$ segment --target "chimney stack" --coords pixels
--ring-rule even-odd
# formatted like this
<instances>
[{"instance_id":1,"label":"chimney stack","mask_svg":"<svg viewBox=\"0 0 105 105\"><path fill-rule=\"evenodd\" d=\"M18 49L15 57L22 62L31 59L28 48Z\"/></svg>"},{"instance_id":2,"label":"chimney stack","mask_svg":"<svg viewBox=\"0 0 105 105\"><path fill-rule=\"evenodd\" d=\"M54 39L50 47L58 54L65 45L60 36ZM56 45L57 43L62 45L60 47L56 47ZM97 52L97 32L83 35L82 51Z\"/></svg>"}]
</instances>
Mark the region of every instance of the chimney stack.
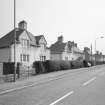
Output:
<instances>
[{"instance_id":1,"label":"chimney stack","mask_svg":"<svg viewBox=\"0 0 105 105\"><path fill-rule=\"evenodd\" d=\"M18 26L20 29L27 30L27 22L23 20L24 21L19 22Z\"/></svg>"},{"instance_id":2,"label":"chimney stack","mask_svg":"<svg viewBox=\"0 0 105 105\"><path fill-rule=\"evenodd\" d=\"M63 43L63 36L62 35L58 37L58 42Z\"/></svg>"}]
</instances>

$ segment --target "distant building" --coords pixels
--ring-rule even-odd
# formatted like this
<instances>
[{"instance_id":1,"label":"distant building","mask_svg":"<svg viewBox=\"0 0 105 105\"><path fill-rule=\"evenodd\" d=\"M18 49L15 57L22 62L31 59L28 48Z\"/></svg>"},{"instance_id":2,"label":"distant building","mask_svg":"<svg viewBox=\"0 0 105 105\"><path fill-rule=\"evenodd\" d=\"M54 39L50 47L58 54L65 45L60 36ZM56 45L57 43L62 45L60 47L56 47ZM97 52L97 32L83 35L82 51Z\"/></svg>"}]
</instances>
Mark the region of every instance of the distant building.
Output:
<instances>
[{"instance_id":1,"label":"distant building","mask_svg":"<svg viewBox=\"0 0 105 105\"><path fill-rule=\"evenodd\" d=\"M82 50L81 51L77 45L77 43L71 42L69 40L69 44L71 47L71 52L72 50L71 56L72 60L80 59L84 59L84 52Z\"/></svg>"},{"instance_id":2,"label":"distant building","mask_svg":"<svg viewBox=\"0 0 105 105\"><path fill-rule=\"evenodd\" d=\"M103 56L101 52L97 51L95 55L94 53L94 56L96 60L96 62L101 62L105 61L105 60L104 56L105 58L104 54Z\"/></svg>"},{"instance_id":3,"label":"distant building","mask_svg":"<svg viewBox=\"0 0 105 105\"><path fill-rule=\"evenodd\" d=\"M92 57L91 54L90 48L86 47L84 47L84 59L87 61L91 61L92 58L90 57Z\"/></svg>"},{"instance_id":4,"label":"distant building","mask_svg":"<svg viewBox=\"0 0 105 105\"><path fill-rule=\"evenodd\" d=\"M27 30L27 23L28 22L22 21L18 24L18 28L16 28L16 62L19 62L23 64L24 65L28 66L32 65L34 61L40 61L49 60L50 58L50 51L47 47L47 41L46 41L44 36L43 35L35 36ZM14 62L14 30L13 30L6 35L4 36L0 39L0 62Z\"/></svg>"},{"instance_id":5,"label":"distant building","mask_svg":"<svg viewBox=\"0 0 105 105\"><path fill-rule=\"evenodd\" d=\"M91 54L93 53L89 50L91 49L87 47L84 47L84 59L87 61L91 61L96 62L94 61L98 62L102 62L105 61L105 55L102 54L102 53L98 51L97 50L95 54Z\"/></svg>"},{"instance_id":6,"label":"distant building","mask_svg":"<svg viewBox=\"0 0 105 105\"><path fill-rule=\"evenodd\" d=\"M82 59L84 55L82 51L78 48L76 43L69 41L65 43L63 41L63 36L59 36L57 42L56 42L50 46L51 56L51 60L75 60L79 58L80 57L82 57Z\"/></svg>"}]
</instances>

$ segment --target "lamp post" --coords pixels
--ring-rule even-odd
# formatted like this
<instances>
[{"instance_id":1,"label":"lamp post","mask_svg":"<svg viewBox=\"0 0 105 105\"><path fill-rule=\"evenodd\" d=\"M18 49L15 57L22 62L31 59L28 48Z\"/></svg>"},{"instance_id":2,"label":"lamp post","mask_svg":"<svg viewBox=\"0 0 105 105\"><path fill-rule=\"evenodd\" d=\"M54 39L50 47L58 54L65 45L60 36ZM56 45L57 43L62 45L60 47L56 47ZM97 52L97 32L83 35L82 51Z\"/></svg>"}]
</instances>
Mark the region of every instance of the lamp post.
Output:
<instances>
[{"instance_id":1,"label":"lamp post","mask_svg":"<svg viewBox=\"0 0 105 105\"><path fill-rule=\"evenodd\" d=\"M104 37L102 35L101 37L97 37L95 40L95 62L94 62L96 66L96 40L99 39L103 39Z\"/></svg>"},{"instance_id":2,"label":"lamp post","mask_svg":"<svg viewBox=\"0 0 105 105\"><path fill-rule=\"evenodd\" d=\"M91 57L91 64L92 62L92 58L93 60L92 55L92 42L91 44L91 53L90 51L91 55L90 53Z\"/></svg>"},{"instance_id":3,"label":"lamp post","mask_svg":"<svg viewBox=\"0 0 105 105\"><path fill-rule=\"evenodd\" d=\"M14 83L16 80L16 0L14 0Z\"/></svg>"}]
</instances>

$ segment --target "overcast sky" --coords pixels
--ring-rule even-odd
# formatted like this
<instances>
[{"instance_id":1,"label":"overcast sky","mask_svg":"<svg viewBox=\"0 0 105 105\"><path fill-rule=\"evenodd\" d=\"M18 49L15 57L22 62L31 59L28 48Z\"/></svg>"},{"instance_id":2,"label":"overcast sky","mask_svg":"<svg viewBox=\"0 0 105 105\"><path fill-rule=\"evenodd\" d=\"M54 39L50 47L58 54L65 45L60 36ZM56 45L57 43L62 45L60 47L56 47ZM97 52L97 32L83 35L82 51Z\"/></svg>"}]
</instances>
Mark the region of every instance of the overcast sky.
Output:
<instances>
[{"instance_id":1,"label":"overcast sky","mask_svg":"<svg viewBox=\"0 0 105 105\"><path fill-rule=\"evenodd\" d=\"M93 48L93 52L94 50L94 42L96 38L101 36L105 36L105 0L17 0L16 17L16 23L18 24L19 21L23 20L27 21L28 25L28 31L29 31L35 35L37 35L44 34L49 46L50 45L56 41L58 36L62 35L64 36L64 40L65 42L69 40L72 41L74 41L79 44L78 45L80 49L83 49L84 46L90 47L90 46L92 42ZM15 0L0 0L0 37L4 36L7 33L13 29L13 1ZM103 39L97 39L97 50L102 51L105 55L105 38Z\"/></svg>"}]
</instances>

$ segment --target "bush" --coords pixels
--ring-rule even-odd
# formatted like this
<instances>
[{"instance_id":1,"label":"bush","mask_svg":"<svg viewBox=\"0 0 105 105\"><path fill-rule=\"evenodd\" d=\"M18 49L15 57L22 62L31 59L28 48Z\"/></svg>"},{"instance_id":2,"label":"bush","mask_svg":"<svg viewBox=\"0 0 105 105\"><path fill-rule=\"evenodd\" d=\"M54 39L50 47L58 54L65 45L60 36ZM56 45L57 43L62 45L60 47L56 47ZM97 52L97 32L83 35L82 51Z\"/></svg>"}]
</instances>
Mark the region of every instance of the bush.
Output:
<instances>
[{"instance_id":1,"label":"bush","mask_svg":"<svg viewBox=\"0 0 105 105\"><path fill-rule=\"evenodd\" d=\"M60 69L60 65L59 61L51 61L47 60L44 64L44 66L46 70L46 72L48 72L59 71Z\"/></svg>"},{"instance_id":2,"label":"bush","mask_svg":"<svg viewBox=\"0 0 105 105\"><path fill-rule=\"evenodd\" d=\"M97 60L96 65L100 65L105 63L102 61L98 61Z\"/></svg>"},{"instance_id":3,"label":"bush","mask_svg":"<svg viewBox=\"0 0 105 105\"><path fill-rule=\"evenodd\" d=\"M44 62L38 61L37 61L33 63L33 67L35 68L36 74L45 73L57 71L62 70L67 70L72 68L75 69L73 68L78 68L83 67L83 62L78 60L73 61L69 62L71 61L62 61L64 60L58 61L52 61L48 60Z\"/></svg>"},{"instance_id":4,"label":"bush","mask_svg":"<svg viewBox=\"0 0 105 105\"><path fill-rule=\"evenodd\" d=\"M88 63L85 59L83 62L83 66L86 67L88 67Z\"/></svg>"},{"instance_id":5,"label":"bush","mask_svg":"<svg viewBox=\"0 0 105 105\"><path fill-rule=\"evenodd\" d=\"M35 69L36 74L39 74L44 73L45 69L43 63L44 62L39 61L35 61L33 64L33 66Z\"/></svg>"},{"instance_id":6,"label":"bush","mask_svg":"<svg viewBox=\"0 0 105 105\"><path fill-rule=\"evenodd\" d=\"M83 61L74 60L76 61L71 61L71 68L74 69L83 67Z\"/></svg>"},{"instance_id":7,"label":"bush","mask_svg":"<svg viewBox=\"0 0 105 105\"><path fill-rule=\"evenodd\" d=\"M14 74L14 64L16 63L12 62L4 62L3 65L3 75ZM19 67L20 63L17 63L16 73L19 74L20 68Z\"/></svg>"},{"instance_id":8,"label":"bush","mask_svg":"<svg viewBox=\"0 0 105 105\"><path fill-rule=\"evenodd\" d=\"M68 61L60 61L60 69L63 70L71 69L71 63Z\"/></svg>"},{"instance_id":9,"label":"bush","mask_svg":"<svg viewBox=\"0 0 105 105\"><path fill-rule=\"evenodd\" d=\"M103 64L105 64L105 61L103 61Z\"/></svg>"},{"instance_id":10,"label":"bush","mask_svg":"<svg viewBox=\"0 0 105 105\"><path fill-rule=\"evenodd\" d=\"M60 63L57 61L52 61L48 60L44 62L40 61L35 61L33 64L34 69L35 67L36 74L44 73L56 71L60 70Z\"/></svg>"}]
</instances>

